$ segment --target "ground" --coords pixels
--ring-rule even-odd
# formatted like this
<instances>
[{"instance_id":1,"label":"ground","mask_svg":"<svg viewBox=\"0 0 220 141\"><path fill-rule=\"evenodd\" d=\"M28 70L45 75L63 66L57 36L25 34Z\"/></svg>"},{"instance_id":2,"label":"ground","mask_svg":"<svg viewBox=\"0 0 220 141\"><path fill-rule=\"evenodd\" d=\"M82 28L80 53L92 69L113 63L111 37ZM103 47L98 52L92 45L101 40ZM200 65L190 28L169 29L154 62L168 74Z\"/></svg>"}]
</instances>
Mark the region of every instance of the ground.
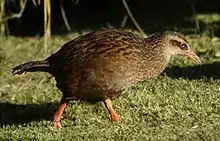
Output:
<instances>
[{"instance_id":1,"label":"ground","mask_svg":"<svg viewBox=\"0 0 220 141\"><path fill-rule=\"evenodd\" d=\"M19 64L27 61L44 59L50 54L56 51L65 42L80 35L75 33L63 36L53 36L51 43L47 50L47 53L44 53L43 39L38 37L0 37L0 66L1 64L0 75L0 140L78 140L139 140L156 140L167 141L172 140L197 141L215 141L220 140L220 65L216 62L220 61L220 42L219 38L202 34L195 36L187 36L193 48L201 58L203 65L199 66L189 59L182 57L178 57L172 58L167 70L158 77L146 81L130 89L125 91L121 97L112 103L121 118L121 122L117 123L111 123L108 112L104 107L103 103L90 104L85 102L76 101L72 101L66 109L62 121L63 129L53 130L51 122L55 111L62 95L55 85L55 80L49 74L43 73L29 73L19 76L11 76L11 68Z\"/></svg>"}]
</instances>

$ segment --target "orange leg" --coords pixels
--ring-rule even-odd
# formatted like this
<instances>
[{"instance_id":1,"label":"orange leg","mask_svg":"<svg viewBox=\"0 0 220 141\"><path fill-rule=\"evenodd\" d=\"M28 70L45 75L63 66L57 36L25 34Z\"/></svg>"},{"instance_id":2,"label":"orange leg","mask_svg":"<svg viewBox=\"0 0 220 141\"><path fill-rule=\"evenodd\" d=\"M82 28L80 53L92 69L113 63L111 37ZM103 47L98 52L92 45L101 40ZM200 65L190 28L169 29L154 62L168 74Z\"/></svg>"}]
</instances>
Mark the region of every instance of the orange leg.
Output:
<instances>
[{"instance_id":1,"label":"orange leg","mask_svg":"<svg viewBox=\"0 0 220 141\"><path fill-rule=\"evenodd\" d=\"M60 121L62 115L65 108L69 101L70 100L66 100L62 98L62 99L58 108L57 109L55 115L54 113L53 127L56 128L61 128L62 127Z\"/></svg>"},{"instance_id":2,"label":"orange leg","mask_svg":"<svg viewBox=\"0 0 220 141\"><path fill-rule=\"evenodd\" d=\"M105 107L107 108L109 112L111 117L111 121L113 122L116 121L116 122L120 120L119 116L114 109L113 109L111 100L109 99L105 99L107 100L104 100Z\"/></svg>"}]
</instances>

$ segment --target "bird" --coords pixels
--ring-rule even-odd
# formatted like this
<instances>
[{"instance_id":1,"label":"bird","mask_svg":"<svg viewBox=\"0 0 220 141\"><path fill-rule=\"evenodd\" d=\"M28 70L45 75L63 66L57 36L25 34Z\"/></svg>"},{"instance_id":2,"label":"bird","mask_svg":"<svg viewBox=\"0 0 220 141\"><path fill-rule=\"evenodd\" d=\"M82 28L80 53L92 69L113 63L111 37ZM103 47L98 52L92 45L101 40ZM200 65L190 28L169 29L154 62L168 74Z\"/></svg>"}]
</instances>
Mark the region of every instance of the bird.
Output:
<instances>
[{"instance_id":1,"label":"bird","mask_svg":"<svg viewBox=\"0 0 220 141\"><path fill-rule=\"evenodd\" d=\"M122 29L112 28L104 28L91 31L91 32L77 37L63 44L59 50L45 59L38 61L31 61L17 66L12 69L12 74L23 74L27 72L46 72L52 75L56 81L56 86L63 94L58 107L53 118L53 128L62 128L61 123L61 118L66 107L70 100L103 102L109 113L112 122L116 122L120 121L120 117L112 106L112 101L120 96L123 91L133 86L146 80L157 76L163 72L169 63L170 57L180 55L187 56L195 61L196 63L201 64L201 61L197 54L192 49L189 43L186 39L183 34L175 31L167 31L157 32L146 37L145 38L136 34Z\"/></svg>"}]
</instances>

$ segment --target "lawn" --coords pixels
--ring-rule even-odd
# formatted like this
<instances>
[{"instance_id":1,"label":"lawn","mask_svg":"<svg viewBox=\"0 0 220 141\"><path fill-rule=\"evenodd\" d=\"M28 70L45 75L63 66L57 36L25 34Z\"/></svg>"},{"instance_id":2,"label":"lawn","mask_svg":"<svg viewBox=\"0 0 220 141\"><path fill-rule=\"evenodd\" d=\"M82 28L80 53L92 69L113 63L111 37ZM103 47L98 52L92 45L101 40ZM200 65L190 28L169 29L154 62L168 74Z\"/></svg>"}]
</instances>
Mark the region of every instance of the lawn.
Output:
<instances>
[{"instance_id":1,"label":"lawn","mask_svg":"<svg viewBox=\"0 0 220 141\"><path fill-rule=\"evenodd\" d=\"M55 80L48 74L39 72L35 73L29 73L19 76L11 76L11 68L21 63L32 60L43 59L57 50L65 42L80 35L75 33L62 36L53 36L47 53L44 53L43 43L43 39L38 37L25 38L17 37L0 37L0 66L1 64L0 75L0 140L99 140L136 140L140 141L153 140L168 141L172 140L189 141L220 141L220 62L220 44L220 40L217 38L210 37L205 34L201 34L197 36L187 36L193 48L201 58L203 65L197 65L192 61L184 57L173 57L166 71L158 77L146 81L130 89L125 91L121 97L112 103L121 118L120 123L110 123L109 114L102 103L90 104L85 102L75 101L70 102L64 113L62 121L63 129L53 130L51 122L55 111L62 95L55 85Z\"/></svg>"}]
</instances>

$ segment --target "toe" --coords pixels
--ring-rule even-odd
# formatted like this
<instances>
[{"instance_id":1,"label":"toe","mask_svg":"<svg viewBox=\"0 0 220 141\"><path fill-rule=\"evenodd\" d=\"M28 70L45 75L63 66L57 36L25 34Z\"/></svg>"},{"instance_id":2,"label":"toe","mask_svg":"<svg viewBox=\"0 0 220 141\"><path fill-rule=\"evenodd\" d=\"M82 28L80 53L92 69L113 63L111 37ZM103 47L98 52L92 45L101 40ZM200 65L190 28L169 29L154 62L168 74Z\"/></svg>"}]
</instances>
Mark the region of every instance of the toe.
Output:
<instances>
[{"instance_id":1,"label":"toe","mask_svg":"<svg viewBox=\"0 0 220 141\"><path fill-rule=\"evenodd\" d=\"M111 120L112 122L116 122L120 121L120 119L119 115L115 114L114 114L112 115L111 116Z\"/></svg>"},{"instance_id":2,"label":"toe","mask_svg":"<svg viewBox=\"0 0 220 141\"><path fill-rule=\"evenodd\" d=\"M61 123L56 121L53 122L53 127L56 128L62 128Z\"/></svg>"}]
</instances>

